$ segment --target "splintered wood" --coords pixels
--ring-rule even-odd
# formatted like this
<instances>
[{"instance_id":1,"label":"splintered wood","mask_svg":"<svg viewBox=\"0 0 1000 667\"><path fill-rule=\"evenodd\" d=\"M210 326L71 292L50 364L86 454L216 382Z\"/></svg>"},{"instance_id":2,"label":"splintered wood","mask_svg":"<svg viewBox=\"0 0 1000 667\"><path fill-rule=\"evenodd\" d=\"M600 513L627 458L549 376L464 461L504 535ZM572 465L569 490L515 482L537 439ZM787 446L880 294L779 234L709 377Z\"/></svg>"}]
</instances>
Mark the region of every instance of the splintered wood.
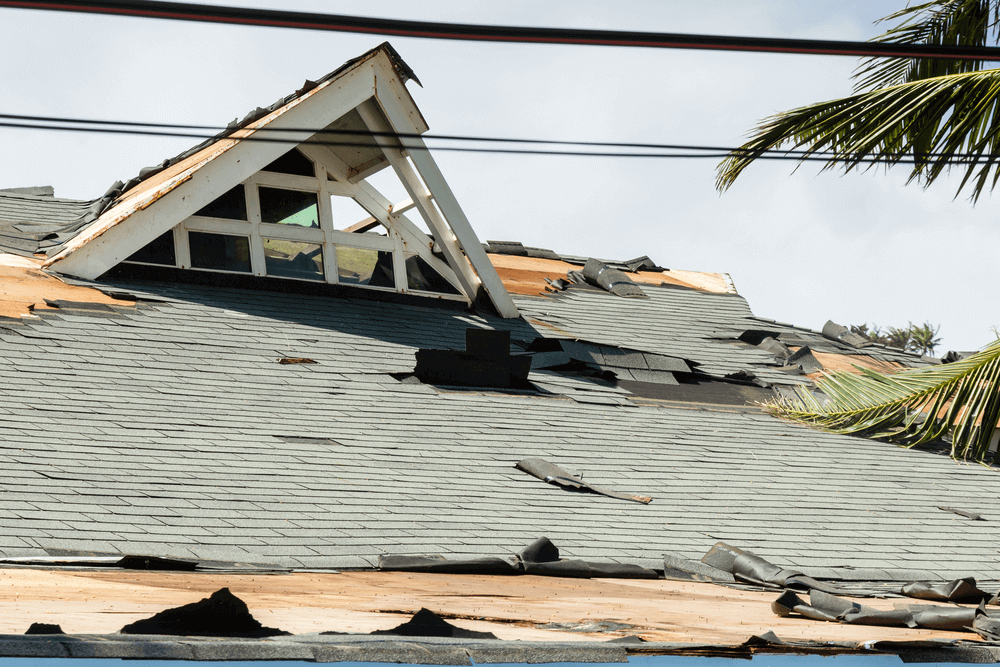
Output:
<instances>
[{"instance_id":1,"label":"splintered wood","mask_svg":"<svg viewBox=\"0 0 1000 667\"><path fill-rule=\"evenodd\" d=\"M224 587L246 602L255 618L265 625L296 633L331 631L361 633L396 627L421 608L430 609L454 624L472 630L493 632L498 638L507 640L594 641L635 634L652 641L739 645L751 636L773 630L781 639L822 641L913 640L935 638L975 638L968 633L846 625L775 616L769 606L778 593L735 590L710 584L657 580L569 579L533 576L517 577L374 572L267 574L219 574L123 571L55 571L21 568L0 569L0 634L22 634L32 622L58 623L67 634L114 633L126 625L163 610L199 600ZM865 605L888 610L901 600L863 600Z\"/></svg>"}]
</instances>

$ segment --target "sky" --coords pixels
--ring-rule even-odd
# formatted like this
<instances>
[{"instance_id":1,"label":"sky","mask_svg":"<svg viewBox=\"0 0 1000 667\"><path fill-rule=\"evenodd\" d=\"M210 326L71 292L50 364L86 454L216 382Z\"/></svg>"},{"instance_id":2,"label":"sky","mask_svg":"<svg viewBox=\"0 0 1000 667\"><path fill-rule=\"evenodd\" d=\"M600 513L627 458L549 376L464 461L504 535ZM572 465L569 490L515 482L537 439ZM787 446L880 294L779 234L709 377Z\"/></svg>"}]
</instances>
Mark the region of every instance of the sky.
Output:
<instances>
[{"instance_id":1,"label":"sky","mask_svg":"<svg viewBox=\"0 0 1000 667\"><path fill-rule=\"evenodd\" d=\"M714 189L716 161L483 155L438 152L434 156L481 240L513 240L563 253L623 260L645 255L667 268L728 273L756 315L818 329L826 322L903 326L926 321L941 327L939 352L977 349L995 339L1000 320L995 276L1000 255L999 192L972 205L965 194L956 195L958 177L940 179L929 189L906 184L906 167L849 174L785 162L760 162L750 167L728 192ZM433 133L528 138L737 146L760 119L780 111L850 93L855 58L636 48L473 43L393 37L389 40L424 85L407 84ZM289 93L384 41L385 37L0 9L0 113L107 119L220 126ZM856 40L869 39L882 31L873 21L901 7L904 0L639 0L509 1L441 0L424 2L311 0L233 0L226 4L434 21ZM197 141L62 133L0 128L0 188L53 185L58 197L98 198L109 186L182 151ZM386 191L392 200L404 199L399 185Z\"/></svg>"}]
</instances>

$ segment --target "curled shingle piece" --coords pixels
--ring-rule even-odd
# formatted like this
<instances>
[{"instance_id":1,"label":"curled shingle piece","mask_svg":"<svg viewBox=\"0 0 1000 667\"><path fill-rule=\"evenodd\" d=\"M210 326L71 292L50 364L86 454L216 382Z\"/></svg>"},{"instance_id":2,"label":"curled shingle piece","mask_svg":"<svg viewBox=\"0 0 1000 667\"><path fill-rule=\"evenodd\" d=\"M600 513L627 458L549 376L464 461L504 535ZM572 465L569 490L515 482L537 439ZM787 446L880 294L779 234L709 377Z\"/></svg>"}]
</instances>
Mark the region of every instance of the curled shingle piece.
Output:
<instances>
[{"instance_id":1,"label":"curled shingle piece","mask_svg":"<svg viewBox=\"0 0 1000 667\"><path fill-rule=\"evenodd\" d=\"M560 467L541 459L532 457L519 461L515 467L531 475L548 483L567 489L577 491L586 491L614 498L633 501L647 504L651 502L652 498L648 496L636 495L616 492L589 484L576 475L572 474Z\"/></svg>"}]
</instances>

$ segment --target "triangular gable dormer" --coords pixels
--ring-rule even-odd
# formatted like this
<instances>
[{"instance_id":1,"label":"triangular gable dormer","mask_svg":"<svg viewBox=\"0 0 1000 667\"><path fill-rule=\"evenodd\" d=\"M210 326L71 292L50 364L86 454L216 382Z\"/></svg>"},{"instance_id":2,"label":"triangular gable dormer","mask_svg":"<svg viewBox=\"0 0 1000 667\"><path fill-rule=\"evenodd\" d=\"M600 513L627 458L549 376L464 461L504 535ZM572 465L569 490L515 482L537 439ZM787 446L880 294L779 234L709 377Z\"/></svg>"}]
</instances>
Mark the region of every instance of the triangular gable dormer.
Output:
<instances>
[{"instance_id":1,"label":"triangular gable dormer","mask_svg":"<svg viewBox=\"0 0 1000 667\"><path fill-rule=\"evenodd\" d=\"M348 285L459 300L471 304L486 298L502 317L518 317L518 312L455 197L419 135L429 130L404 84L413 74L386 43L270 108L267 113L142 180L122 194L45 265L55 272L93 280L124 261L204 271L216 271ZM410 197L393 204L365 179L387 166L392 168ZM359 220L334 220L331 203L333 197L351 197L369 216ZM434 237L428 236L406 216L413 209ZM324 128L315 134L301 131L307 128Z\"/></svg>"}]
</instances>

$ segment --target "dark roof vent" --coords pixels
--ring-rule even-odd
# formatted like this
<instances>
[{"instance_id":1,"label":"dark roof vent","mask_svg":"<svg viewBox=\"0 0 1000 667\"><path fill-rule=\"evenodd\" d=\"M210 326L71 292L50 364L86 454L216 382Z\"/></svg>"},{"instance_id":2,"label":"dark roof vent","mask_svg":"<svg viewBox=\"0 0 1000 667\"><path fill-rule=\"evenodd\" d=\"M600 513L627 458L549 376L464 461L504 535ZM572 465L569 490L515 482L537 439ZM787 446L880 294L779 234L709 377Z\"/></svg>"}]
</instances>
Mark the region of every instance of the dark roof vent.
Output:
<instances>
[{"instance_id":1,"label":"dark roof vent","mask_svg":"<svg viewBox=\"0 0 1000 667\"><path fill-rule=\"evenodd\" d=\"M440 349L420 349L415 353L416 361L415 374L420 380L431 384L503 388L510 388L526 382L531 362L530 356L510 356L510 332L475 328L469 328L466 332L466 351Z\"/></svg>"}]
</instances>

